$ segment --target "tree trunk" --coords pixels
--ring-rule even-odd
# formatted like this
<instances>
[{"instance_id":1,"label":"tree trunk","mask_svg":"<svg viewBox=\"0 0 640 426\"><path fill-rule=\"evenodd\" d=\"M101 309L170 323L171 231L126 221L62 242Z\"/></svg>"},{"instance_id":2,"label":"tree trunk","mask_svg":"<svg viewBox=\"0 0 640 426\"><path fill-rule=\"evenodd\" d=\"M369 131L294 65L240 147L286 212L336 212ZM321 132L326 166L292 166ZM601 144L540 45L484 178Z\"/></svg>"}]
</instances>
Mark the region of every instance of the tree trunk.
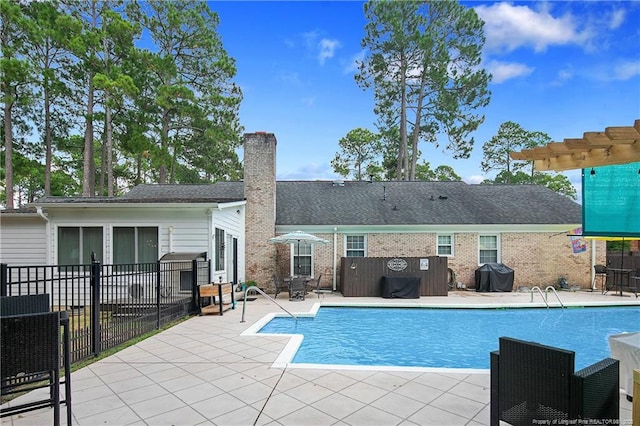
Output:
<instances>
[{"instance_id":1,"label":"tree trunk","mask_svg":"<svg viewBox=\"0 0 640 426\"><path fill-rule=\"evenodd\" d=\"M408 160L407 156L408 152L407 145L407 125L406 121L407 115L406 74L406 58L403 53L401 56L401 96L400 127L400 145L399 149L396 173L398 180L407 180L408 172Z\"/></svg>"},{"instance_id":2,"label":"tree trunk","mask_svg":"<svg viewBox=\"0 0 640 426\"><path fill-rule=\"evenodd\" d=\"M7 92L9 88L7 84L4 88L5 93L4 94L4 134L5 156L5 183L6 205L6 209L14 209L13 175L12 150L13 139L12 130L12 112L13 102L9 100L10 96Z\"/></svg>"},{"instance_id":3,"label":"tree trunk","mask_svg":"<svg viewBox=\"0 0 640 426\"><path fill-rule=\"evenodd\" d=\"M114 194L114 186L113 163L112 133L112 119L111 108L108 104L110 98L108 93L105 100L105 127L106 139L105 143L106 155L107 183L107 195L111 198Z\"/></svg>"},{"instance_id":4,"label":"tree trunk","mask_svg":"<svg viewBox=\"0 0 640 426\"><path fill-rule=\"evenodd\" d=\"M45 196L51 195L51 179L52 157L52 141L50 101L50 93L48 80L45 76L44 85L44 96L45 130L45 175L44 190Z\"/></svg>"},{"instance_id":5,"label":"tree trunk","mask_svg":"<svg viewBox=\"0 0 640 426\"><path fill-rule=\"evenodd\" d=\"M90 197L94 195L94 190L95 180L93 170L94 172L94 162L93 155L94 151L93 136L93 104L94 102L93 73L90 71L89 76L86 119L86 124L84 136L83 178L83 196Z\"/></svg>"}]
</instances>

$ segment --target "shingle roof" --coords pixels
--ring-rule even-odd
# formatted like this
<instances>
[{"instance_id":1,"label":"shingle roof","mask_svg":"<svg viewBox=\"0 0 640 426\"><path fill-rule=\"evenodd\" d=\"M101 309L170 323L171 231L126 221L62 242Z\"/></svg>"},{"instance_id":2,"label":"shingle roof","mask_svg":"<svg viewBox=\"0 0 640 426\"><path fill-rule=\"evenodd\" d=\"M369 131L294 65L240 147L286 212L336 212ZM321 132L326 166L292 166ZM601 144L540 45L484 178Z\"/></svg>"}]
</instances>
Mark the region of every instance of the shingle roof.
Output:
<instances>
[{"instance_id":1,"label":"shingle roof","mask_svg":"<svg viewBox=\"0 0 640 426\"><path fill-rule=\"evenodd\" d=\"M471 185L461 182L394 181L386 182L346 181L342 186L330 181L277 181L276 225L399 225L512 224L581 224L581 206L566 197L542 186L534 185ZM139 185L121 197L72 198L60 197L45 197L37 203L163 203L218 203L244 200L244 185L241 181L210 184L184 185L161 185L151 184Z\"/></svg>"},{"instance_id":2,"label":"shingle roof","mask_svg":"<svg viewBox=\"0 0 640 426\"><path fill-rule=\"evenodd\" d=\"M35 204L66 204L89 203L93 204L110 203L221 203L245 200L244 199L242 182L219 182L215 184L144 184L136 186L122 196L114 197L43 197Z\"/></svg>"},{"instance_id":3,"label":"shingle roof","mask_svg":"<svg viewBox=\"0 0 640 426\"><path fill-rule=\"evenodd\" d=\"M346 181L342 187L329 181L279 181L277 185L277 224L356 225L469 224L570 224L581 223L581 206L571 200L542 186L534 185L469 185L463 182L442 182L406 181L378 182Z\"/></svg>"}]
</instances>

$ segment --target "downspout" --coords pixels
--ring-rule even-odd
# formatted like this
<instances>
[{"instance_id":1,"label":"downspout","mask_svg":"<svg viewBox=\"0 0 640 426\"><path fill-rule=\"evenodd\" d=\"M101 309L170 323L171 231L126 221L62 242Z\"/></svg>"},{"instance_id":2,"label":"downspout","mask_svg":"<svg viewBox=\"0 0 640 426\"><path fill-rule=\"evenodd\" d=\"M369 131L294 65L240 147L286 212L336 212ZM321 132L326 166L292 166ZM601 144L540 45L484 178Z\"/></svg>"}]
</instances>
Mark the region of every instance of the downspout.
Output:
<instances>
[{"instance_id":1,"label":"downspout","mask_svg":"<svg viewBox=\"0 0 640 426\"><path fill-rule=\"evenodd\" d=\"M333 291L334 293L337 289L337 232L338 228L334 226L333 241L333 281L332 285Z\"/></svg>"},{"instance_id":2,"label":"downspout","mask_svg":"<svg viewBox=\"0 0 640 426\"><path fill-rule=\"evenodd\" d=\"M50 259L51 247L51 227L50 222L46 215L44 214L41 206L36 206L36 211L39 216L44 220L46 224L45 231L46 238L45 247L45 255L48 260L48 264L54 264L53 259Z\"/></svg>"},{"instance_id":3,"label":"downspout","mask_svg":"<svg viewBox=\"0 0 640 426\"><path fill-rule=\"evenodd\" d=\"M208 209L207 212L208 236L209 234L208 243L208 248L207 246L208 253L208 257L210 262L209 275L210 273L209 279L210 284L214 282L213 278L215 266L214 251L213 252L214 245L213 241L215 237L213 230L213 209Z\"/></svg>"}]
</instances>

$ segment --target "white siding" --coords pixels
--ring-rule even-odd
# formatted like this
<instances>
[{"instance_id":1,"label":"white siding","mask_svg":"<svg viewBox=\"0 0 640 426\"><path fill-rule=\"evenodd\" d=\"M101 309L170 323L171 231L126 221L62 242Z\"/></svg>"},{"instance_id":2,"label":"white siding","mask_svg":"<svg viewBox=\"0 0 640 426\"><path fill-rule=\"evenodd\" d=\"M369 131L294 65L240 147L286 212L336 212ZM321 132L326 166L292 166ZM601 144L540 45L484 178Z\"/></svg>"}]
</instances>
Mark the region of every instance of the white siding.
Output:
<instances>
[{"instance_id":1,"label":"white siding","mask_svg":"<svg viewBox=\"0 0 640 426\"><path fill-rule=\"evenodd\" d=\"M46 223L43 218L37 217L7 217L3 216L0 225L0 262L5 263L11 266L34 265L43 265L47 264Z\"/></svg>"},{"instance_id":2,"label":"white siding","mask_svg":"<svg viewBox=\"0 0 640 426\"><path fill-rule=\"evenodd\" d=\"M98 260L105 264L113 264L112 237L114 227L126 226L139 227L158 227L158 259L170 252L206 252L208 260L214 257L213 245L214 231L216 227L224 230L229 242L231 237L238 240L238 280L244 280L245 252L245 206L243 202L221 205L216 208L186 206L174 207L123 205L111 207L56 207L48 209L49 225L40 217L3 218L0 230L0 260L5 263L27 265L58 265L58 227L101 227L103 231L103 258ZM232 247L225 251L227 268L215 273L216 281L221 275L225 282L231 278L230 271L225 270L231 265Z\"/></svg>"},{"instance_id":3,"label":"white siding","mask_svg":"<svg viewBox=\"0 0 640 426\"><path fill-rule=\"evenodd\" d=\"M86 208L84 209L56 209L50 211L52 251L50 261L52 265L57 263L57 232L59 226L99 226L103 228L104 247L103 247L104 259L100 259L103 263L108 264L112 263L113 256L112 249L112 228L121 226L150 227L157 226L159 235L158 259L170 251L170 227L173 227L173 234L171 252L204 252L208 251L207 229L208 221L206 209L187 208L183 209L149 208Z\"/></svg>"}]
</instances>

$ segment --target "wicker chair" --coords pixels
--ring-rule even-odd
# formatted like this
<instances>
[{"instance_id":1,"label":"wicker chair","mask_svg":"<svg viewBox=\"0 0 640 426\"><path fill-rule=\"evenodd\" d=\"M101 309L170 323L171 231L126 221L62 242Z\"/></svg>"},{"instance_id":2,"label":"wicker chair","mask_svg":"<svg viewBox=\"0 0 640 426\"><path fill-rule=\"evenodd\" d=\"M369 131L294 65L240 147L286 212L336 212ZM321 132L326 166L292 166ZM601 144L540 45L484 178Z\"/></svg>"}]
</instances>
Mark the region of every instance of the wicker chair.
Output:
<instances>
[{"instance_id":1,"label":"wicker chair","mask_svg":"<svg viewBox=\"0 0 640 426\"><path fill-rule=\"evenodd\" d=\"M491 352L491 401L490 405L491 425L499 425L501 420L513 425L531 425L539 421L546 420L557 421L559 425L567 421L581 424L619 424L619 361L611 358L606 358L592 365L574 373L575 352L505 337L500 337L499 342L499 351Z\"/></svg>"},{"instance_id":2,"label":"wicker chair","mask_svg":"<svg viewBox=\"0 0 640 426\"><path fill-rule=\"evenodd\" d=\"M0 316L2 317L50 312L50 296L47 294L32 294L28 295L8 296L0 296ZM64 399L59 400L66 405L67 424L72 425L71 380L71 358L69 319L66 311L59 312L60 318L60 324L63 330L62 337L62 343L64 362L64 379L59 382L64 385L65 390ZM34 379L43 374L35 374L32 379ZM52 392L51 398L54 397ZM3 381L3 389L5 384Z\"/></svg>"},{"instance_id":3,"label":"wicker chair","mask_svg":"<svg viewBox=\"0 0 640 426\"><path fill-rule=\"evenodd\" d=\"M8 316L48 312L50 311L48 294L36 294L34 295L4 296L0 297L0 316Z\"/></svg>"},{"instance_id":4,"label":"wicker chair","mask_svg":"<svg viewBox=\"0 0 640 426\"><path fill-rule=\"evenodd\" d=\"M13 405L0 410L0 417L8 416L46 407L54 407L54 425L60 425L60 334L60 312L48 312L35 314L8 316L0 317L1 331L2 336L0 354L1 368L1 383L0 388L3 396L46 387L50 389L49 398L36 401ZM44 377L45 383L41 383Z\"/></svg>"}]
</instances>

